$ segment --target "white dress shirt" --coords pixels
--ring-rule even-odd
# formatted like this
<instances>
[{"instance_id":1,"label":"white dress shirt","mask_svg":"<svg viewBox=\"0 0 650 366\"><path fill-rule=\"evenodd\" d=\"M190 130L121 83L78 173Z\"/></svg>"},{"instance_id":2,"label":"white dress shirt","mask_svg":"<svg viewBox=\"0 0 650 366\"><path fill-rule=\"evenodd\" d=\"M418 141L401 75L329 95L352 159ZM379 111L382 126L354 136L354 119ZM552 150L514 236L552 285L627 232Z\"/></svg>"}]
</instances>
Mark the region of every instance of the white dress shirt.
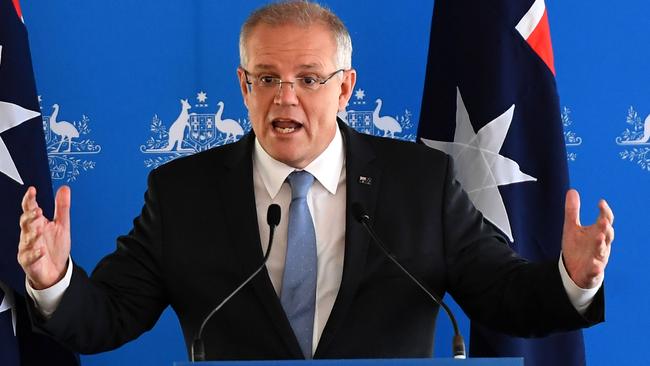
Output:
<instances>
[{"instance_id":1,"label":"white dress shirt","mask_svg":"<svg viewBox=\"0 0 650 366\"><path fill-rule=\"evenodd\" d=\"M325 151L304 169L315 177L313 185L307 196L308 205L314 221L318 257L316 302L312 348L313 355L332 309L341 284L344 258L346 207L346 188L345 151L341 134L337 127L335 136ZM273 203L278 204L282 211L280 223L276 229L273 248L266 266L276 293L280 295L287 246L288 216L292 190L286 180L287 176L296 169L274 159L267 154L256 139L253 154L253 168L254 190L262 250L266 250L269 233L266 217L268 206ZM65 277L55 285L45 290L34 290L26 280L27 291L44 317L49 317L54 312L70 282L73 267L69 265ZM579 313L584 314L602 284L592 289L583 289L577 286L568 275L560 255L558 265L563 284L571 302Z\"/></svg>"},{"instance_id":2,"label":"white dress shirt","mask_svg":"<svg viewBox=\"0 0 650 366\"><path fill-rule=\"evenodd\" d=\"M312 353L314 352L334 304L341 283L344 255L346 209L345 159L342 135L337 127L335 137L323 153L303 169L314 176L315 180L307 196L307 202L314 223L317 251L317 282ZM276 230L273 247L267 263L267 269L276 292L280 296L287 246L287 237L291 189L285 178L296 169L278 161L269 156L256 139L253 157L253 176L259 228L263 250L266 250L269 232L266 217L267 207L274 202L282 209L281 220Z\"/></svg>"}]
</instances>

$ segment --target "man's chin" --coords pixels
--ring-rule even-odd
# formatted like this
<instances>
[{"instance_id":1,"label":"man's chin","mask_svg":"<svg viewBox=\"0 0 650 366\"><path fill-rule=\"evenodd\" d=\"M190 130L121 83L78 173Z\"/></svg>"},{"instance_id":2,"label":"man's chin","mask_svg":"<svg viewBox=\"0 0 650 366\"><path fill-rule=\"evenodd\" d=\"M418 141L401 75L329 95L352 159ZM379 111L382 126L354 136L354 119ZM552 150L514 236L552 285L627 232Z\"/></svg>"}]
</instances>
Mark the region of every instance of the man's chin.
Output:
<instances>
[{"instance_id":1,"label":"man's chin","mask_svg":"<svg viewBox=\"0 0 650 366\"><path fill-rule=\"evenodd\" d=\"M273 155L272 156L274 159L294 168L298 169L302 169L308 165L313 159L309 159L303 154L299 154L298 152L292 153L285 151L283 151Z\"/></svg>"},{"instance_id":2,"label":"man's chin","mask_svg":"<svg viewBox=\"0 0 650 366\"><path fill-rule=\"evenodd\" d=\"M311 162L303 159L284 159L279 161L287 165L296 169L303 169Z\"/></svg>"}]
</instances>

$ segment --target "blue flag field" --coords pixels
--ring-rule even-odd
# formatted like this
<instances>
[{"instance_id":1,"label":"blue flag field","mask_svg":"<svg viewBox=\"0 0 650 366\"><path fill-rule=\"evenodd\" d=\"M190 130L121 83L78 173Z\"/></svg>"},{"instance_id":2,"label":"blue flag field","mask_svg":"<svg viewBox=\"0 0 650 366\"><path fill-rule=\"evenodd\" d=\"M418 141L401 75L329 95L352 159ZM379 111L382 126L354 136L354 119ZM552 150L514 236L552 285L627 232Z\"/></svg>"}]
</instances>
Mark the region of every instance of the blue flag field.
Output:
<instances>
[{"instance_id":1,"label":"blue flag field","mask_svg":"<svg viewBox=\"0 0 650 366\"><path fill-rule=\"evenodd\" d=\"M17 262L17 252L20 230L21 200L28 186L36 186L40 203L47 217L52 217L53 207L52 189L44 139L42 120L35 85L26 30L17 0L0 0L0 226L0 365L6 366L29 365L78 365L78 357L45 336L32 332L26 312L24 274Z\"/></svg>"},{"instance_id":2,"label":"blue flag field","mask_svg":"<svg viewBox=\"0 0 650 366\"><path fill-rule=\"evenodd\" d=\"M568 188L568 172L561 117L556 85L547 11L543 0L508 1L437 0L434 4L427 72L417 141L452 155L456 162L457 178L476 206L509 240L513 248L522 256L532 261L559 260L565 193ZM470 336L470 355L474 357L493 357L516 356L525 358L526 365L583 365L585 360L582 332L578 331L537 339L519 339L496 333L473 323Z\"/></svg>"}]
</instances>

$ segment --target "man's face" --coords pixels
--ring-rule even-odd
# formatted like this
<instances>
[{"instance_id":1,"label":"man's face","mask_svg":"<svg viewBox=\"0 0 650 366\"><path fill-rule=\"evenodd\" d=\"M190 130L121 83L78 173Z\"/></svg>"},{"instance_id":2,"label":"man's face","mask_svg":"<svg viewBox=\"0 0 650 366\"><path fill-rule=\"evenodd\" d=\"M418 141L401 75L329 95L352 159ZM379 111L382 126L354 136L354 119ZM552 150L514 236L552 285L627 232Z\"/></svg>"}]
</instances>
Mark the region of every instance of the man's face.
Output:
<instances>
[{"instance_id":1,"label":"man's face","mask_svg":"<svg viewBox=\"0 0 650 366\"><path fill-rule=\"evenodd\" d=\"M266 152L275 159L295 168L304 168L325 150L335 135L337 111L344 109L352 93L356 76L354 70L341 72L315 90L303 90L297 85L293 88L288 84L282 84L280 91L277 87L264 89L255 85L249 90L246 84L246 73L240 67L238 74L242 93L256 137ZM310 77L325 78L337 70L335 63L336 45L331 31L324 25L316 24L306 27L292 25L272 26L261 24L255 27L249 36L246 48L248 60L246 65L242 65L249 73L249 81L261 75L279 78L283 81L293 81L298 77Z\"/></svg>"}]
</instances>

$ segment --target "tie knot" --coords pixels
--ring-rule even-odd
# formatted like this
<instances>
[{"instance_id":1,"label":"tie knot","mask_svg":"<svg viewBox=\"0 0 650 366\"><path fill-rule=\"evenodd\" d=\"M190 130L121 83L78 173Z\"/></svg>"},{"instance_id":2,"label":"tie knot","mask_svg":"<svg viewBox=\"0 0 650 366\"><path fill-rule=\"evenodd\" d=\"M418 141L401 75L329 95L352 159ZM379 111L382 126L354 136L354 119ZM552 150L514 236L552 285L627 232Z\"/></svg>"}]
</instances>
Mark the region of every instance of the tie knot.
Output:
<instances>
[{"instance_id":1,"label":"tie knot","mask_svg":"<svg viewBox=\"0 0 650 366\"><path fill-rule=\"evenodd\" d=\"M305 198L308 192L314 181L314 177L309 173L305 171L294 171L287 178L291 187L292 191L292 199L301 198Z\"/></svg>"}]
</instances>

